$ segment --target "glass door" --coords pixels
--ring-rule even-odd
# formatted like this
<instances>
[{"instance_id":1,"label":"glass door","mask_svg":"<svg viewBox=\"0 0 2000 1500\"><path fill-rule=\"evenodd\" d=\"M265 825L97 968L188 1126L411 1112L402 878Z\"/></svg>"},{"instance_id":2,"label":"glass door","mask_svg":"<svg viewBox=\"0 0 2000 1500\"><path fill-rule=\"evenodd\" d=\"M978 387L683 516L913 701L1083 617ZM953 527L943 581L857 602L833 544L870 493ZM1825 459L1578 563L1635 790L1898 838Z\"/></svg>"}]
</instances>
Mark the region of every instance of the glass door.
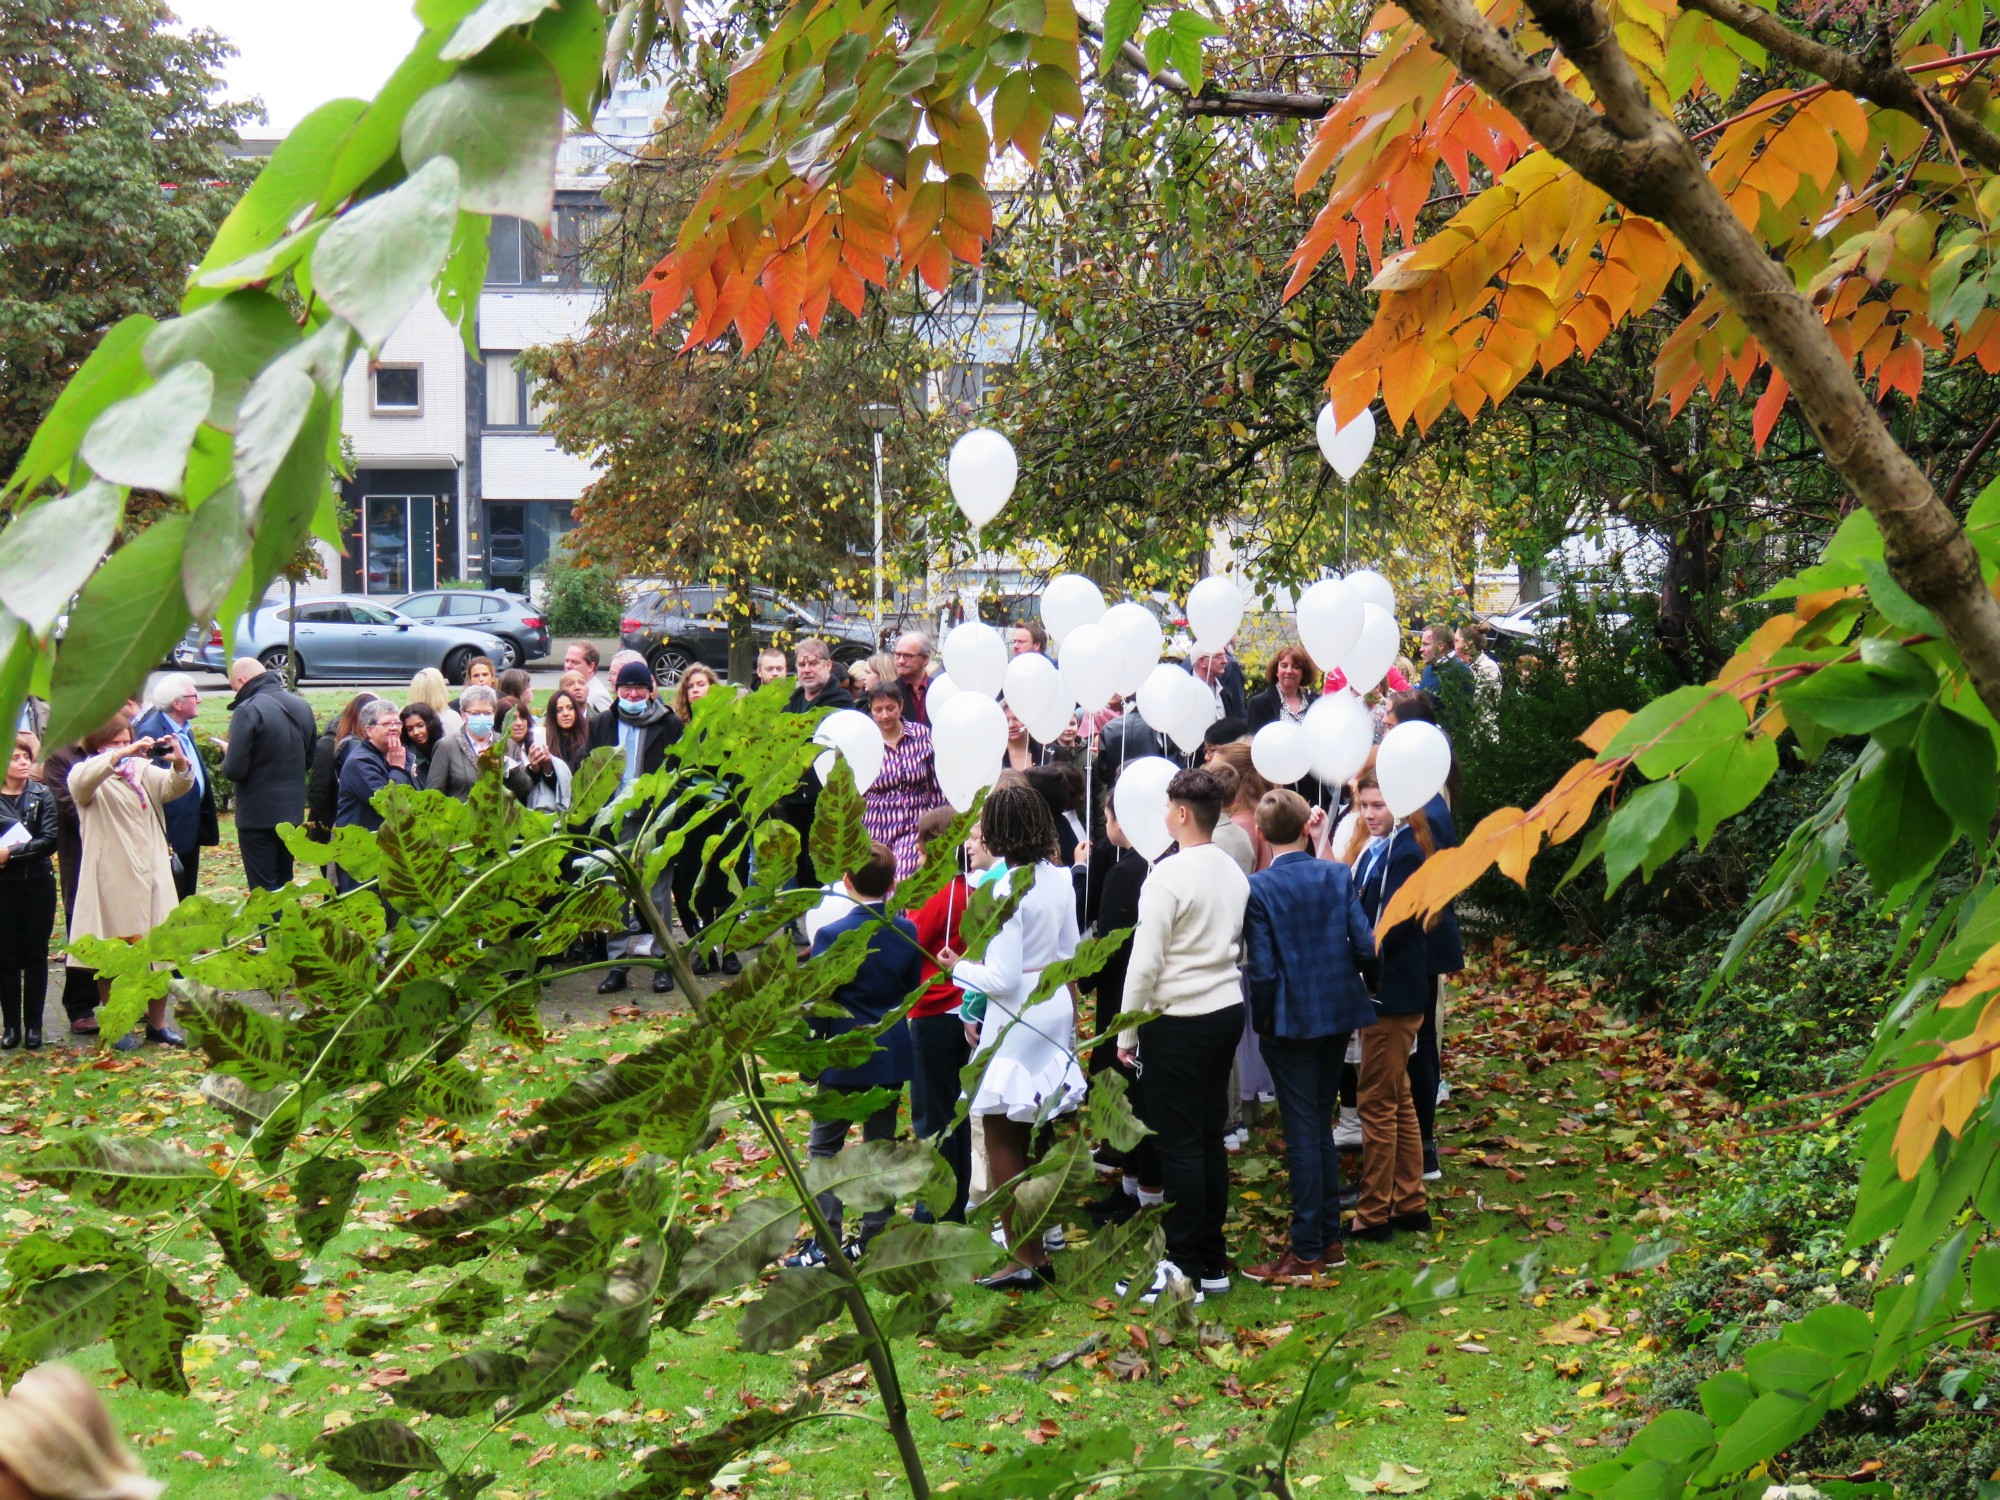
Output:
<instances>
[{"instance_id":1,"label":"glass door","mask_svg":"<svg viewBox=\"0 0 2000 1500\"><path fill-rule=\"evenodd\" d=\"M372 595L397 596L436 586L434 497L426 496L370 496L364 502L362 591Z\"/></svg>"}]
</instances>

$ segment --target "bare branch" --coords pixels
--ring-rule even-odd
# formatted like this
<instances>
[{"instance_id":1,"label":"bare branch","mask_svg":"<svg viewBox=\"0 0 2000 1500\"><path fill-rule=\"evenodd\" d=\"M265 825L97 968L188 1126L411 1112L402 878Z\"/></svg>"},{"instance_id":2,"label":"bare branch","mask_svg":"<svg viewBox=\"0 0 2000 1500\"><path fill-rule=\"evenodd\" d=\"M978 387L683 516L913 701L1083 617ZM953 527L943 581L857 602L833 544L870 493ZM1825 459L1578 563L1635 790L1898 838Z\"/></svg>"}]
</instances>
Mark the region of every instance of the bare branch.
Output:
<instances>
[{"instance_id":1,"label":"bare branch","mask_svg":"<svg viewBox=\"0 0 2000 1500\"><path fill-rule=\"evenodd\" d=\"M1596 0L1530 0L1530 9L1550 36L1585 50L1570 55L1619 121L1598 114L1522 53L1470 0L1402 0L1404 9L1461 71L1505 105L1548 149L1623 206L1660 222L1687 248L1788 381L1798 407L1836 472L1879 523L1891 576L1941 621L1987 708L2000 714L2000 601L1985 587L1977 555L1962 528L1908 454L1893 440L1819 316L1799 293L1788 273L1736 217L1683 134L1646 99L1644 118L1636 118L1625 82L1632 70L1617 50Z\"/></svg>"},{"instance_id":2,"label":"bare branch","mask_svg":"<svg viewBox=\"0 0 2000 1500\"><path fill-rule=\"evenodd\" d=\"M1329 112L1335 101L1332 96L1313 93L1223 90L1206 83L1197 94L1173 69L1152 72L1140 47L1128 39L1120 48L1116 63L1133 75L1146 80L1181 99L1187 115L1226 117L1271 117L1319 119ZM1101 28L1088 20L1079 20L1080 31L1101 47L1103 36Z\"/></svg>"},{"instance_id":3,"label":"bare branch","mask_svg":"<svg viewBox=\"0 0 2000 1500\"><path fill-rule=\"evenodd\" d=\"M1967 110L1948 100L1937 86L1925 88L1899 64L1867 61L1799 34L1773 14L1743 0L1684 0L1685 8L1705 14L1797 68L1882 107L1894 109L1928 124L1938 122L1957 149L1990 171L2000 172L2000 136Z\"/></svg>"}]
</instances>

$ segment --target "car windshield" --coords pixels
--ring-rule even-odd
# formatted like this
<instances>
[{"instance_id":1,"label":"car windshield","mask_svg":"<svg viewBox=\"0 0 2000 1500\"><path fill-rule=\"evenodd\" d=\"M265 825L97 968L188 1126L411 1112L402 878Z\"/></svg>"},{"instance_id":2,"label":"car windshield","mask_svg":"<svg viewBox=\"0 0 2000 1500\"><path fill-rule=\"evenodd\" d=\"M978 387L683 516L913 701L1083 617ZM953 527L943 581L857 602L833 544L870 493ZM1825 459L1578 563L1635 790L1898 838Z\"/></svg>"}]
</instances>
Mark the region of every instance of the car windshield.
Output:
<instances>
[{"instance_id":1,"label":"car windshield","mask_svg":"<svg viewBox=\"0 0 2000 1500\"><path fill-rule=\"evenodd\" d=\"M354 601L349 606L355 623L366 625L389 625L397 623L399 617L386 608L369 603Z\"/></svg>"}]
</instances>

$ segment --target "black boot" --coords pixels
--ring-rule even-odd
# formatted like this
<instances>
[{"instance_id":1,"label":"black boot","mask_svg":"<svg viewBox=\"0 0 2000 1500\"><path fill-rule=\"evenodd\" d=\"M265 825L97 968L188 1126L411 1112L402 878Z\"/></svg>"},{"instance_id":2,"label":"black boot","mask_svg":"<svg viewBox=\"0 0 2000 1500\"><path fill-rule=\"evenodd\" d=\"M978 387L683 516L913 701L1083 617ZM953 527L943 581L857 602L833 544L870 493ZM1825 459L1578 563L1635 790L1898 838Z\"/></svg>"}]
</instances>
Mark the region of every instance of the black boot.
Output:
<instances>
[{"instance_id":1,"label":"black boot","mask_svg":"<svg viewBox=\"0 0 2000 1500\"><path fill-rule=\"evenodd\" d=\"M628 973L625 967L614 967L607 971L597 987L597 993L603 996L618 993L628 988Z\"/></svg>"},{"instance_id":2,"label":"black boot","mask_svg":"<svg viewBox=\"0 0 2000 1500\"><path fill-rule=\"evenodd\" d=\"M0 1004L0 1050L13 1050L22 1046L22 1006L18 993Z\"/></svg>"},{"instance_id":3,"label":"black boot","mask_svg":"<svg viewBox=\"0 0 2000 1500\"><path fill-rule=\"evenodd\" d=\"M668 994L675 988L675 981L671 971L665 968L655 970L652 980L652 991L656 994Z\"/></svg>"},{"instance_id":4,"label":"black boot","mask_svg":"<svg viewBox=\"0 0 2000 1500\"><path fill-rule=\"evenodd\" d=\"M25 1047L30 1050L40 1050L44 1044L42 1029L39 1025L25 1027Z\"/></svg>"}]
</instances>

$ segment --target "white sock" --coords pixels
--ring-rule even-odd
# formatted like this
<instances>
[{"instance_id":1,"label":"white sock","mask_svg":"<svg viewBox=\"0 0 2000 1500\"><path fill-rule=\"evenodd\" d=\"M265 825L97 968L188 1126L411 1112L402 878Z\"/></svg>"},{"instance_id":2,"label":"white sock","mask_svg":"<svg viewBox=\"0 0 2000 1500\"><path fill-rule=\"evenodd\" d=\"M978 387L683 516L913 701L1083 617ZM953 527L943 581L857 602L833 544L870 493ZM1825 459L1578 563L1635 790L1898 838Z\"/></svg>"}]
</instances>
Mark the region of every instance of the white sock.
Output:
<instances>
[{"instance_id":1,"label":"white sock","mask_svg":"<svg viewBox=\"0 0 2000 1500\"><path fill-rule=\"evenodd\" d=\"M1138 1181L1134 1176L1128 1173L1122 1176L1122 1190L1126 1195L1137 1197L1140 1192Z\"/></svg>"},{"instance_id":2,"label":"white sock","mask_svg":"<svg viewBox=\"0 0 2000 1500\"><path fill-rule=\"evenodd\" d=\"M1164 1190L1152 1191L1141 1188L1136 1191L1136 1195L1142 1207L1159 1205L1164 1203Z\"/></svg>"}]
</instances>

